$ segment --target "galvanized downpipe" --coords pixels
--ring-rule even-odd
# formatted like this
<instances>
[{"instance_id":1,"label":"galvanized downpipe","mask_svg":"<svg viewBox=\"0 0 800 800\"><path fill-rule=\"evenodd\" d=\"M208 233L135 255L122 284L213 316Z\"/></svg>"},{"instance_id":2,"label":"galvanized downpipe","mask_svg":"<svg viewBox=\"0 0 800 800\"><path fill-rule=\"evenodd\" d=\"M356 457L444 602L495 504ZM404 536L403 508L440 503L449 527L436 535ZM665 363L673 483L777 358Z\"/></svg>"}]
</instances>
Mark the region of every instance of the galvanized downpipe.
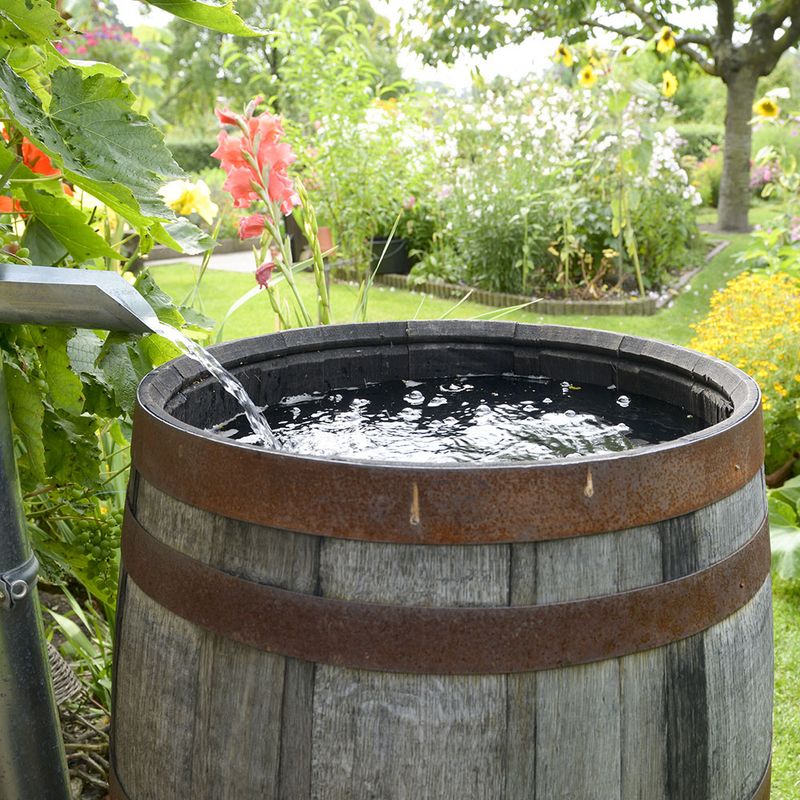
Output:
<instances>
[{"instance_id":1,"label":"galvanized downpipe","mask_svg":"<svg viewBox=\"0 0 800 800\"><path fill-rule=\"evenodd\" d=\"M71 796L64 749L47 657L38 597L35 587L38 566L28 540L14 453L8 402L0 358L0 799L5 800L70 800ZM138 292L117 273L7 264L0 264L0 322L60 325L144 333L157 321L154 312Z\"/></svg>"}]
</instances>

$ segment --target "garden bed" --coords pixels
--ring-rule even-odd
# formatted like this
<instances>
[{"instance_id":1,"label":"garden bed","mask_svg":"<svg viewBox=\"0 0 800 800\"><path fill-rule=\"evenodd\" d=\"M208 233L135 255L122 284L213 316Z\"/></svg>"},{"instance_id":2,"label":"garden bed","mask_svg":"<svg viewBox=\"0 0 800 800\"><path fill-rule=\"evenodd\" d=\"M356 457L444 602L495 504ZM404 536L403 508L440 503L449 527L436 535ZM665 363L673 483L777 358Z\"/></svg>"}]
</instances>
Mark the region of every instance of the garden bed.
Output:
<instances>
[{"instance_id":1,"label":"garden bed","mask_svg":"<svg viewBox=\"0 0 800 800\"><path fill-rule=\"evenodd\" d=\"M701 267L695 267L680 274L672 284L659 294L655 294L645 297L611 298L600 298L595 300L538 298L519 294L495 292L470 286L437 281L410 282L407 275L389 274L377 274L374 278L375 283L399 289L422 293L442 298L459 300L469 293L469 300L491 307L504 308L528 305L538 313L546 315L626 316L630 315L649 316L666 307L692 278L700 271ZM334 280L345 282L361 282L364 273L354 265L339 261L331 264L331 275ZM704 258L706 264L728 246L728 241L716 242Z\"/></svg>"}]
</instances>

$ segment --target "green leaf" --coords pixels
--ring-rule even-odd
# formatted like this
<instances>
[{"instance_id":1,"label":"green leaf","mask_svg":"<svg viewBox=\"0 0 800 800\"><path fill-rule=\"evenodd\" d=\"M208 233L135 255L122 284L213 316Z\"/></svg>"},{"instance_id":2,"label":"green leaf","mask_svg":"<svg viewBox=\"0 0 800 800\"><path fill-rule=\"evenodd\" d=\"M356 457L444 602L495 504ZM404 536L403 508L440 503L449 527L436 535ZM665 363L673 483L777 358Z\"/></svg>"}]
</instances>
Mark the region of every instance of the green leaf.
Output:
<instances>
[{"instance_id":1,"label":"green leaf","mask_svg":"<svg viewBox=\"0 0 800 800\"><path fill-rule=\"evenodd\" d=\"M118 406L128 413L132 412L135 403L137 387L140 381L152 368L151 364L135 345L135 342L130 335L121 333L110 333L103 345L97 364L102 371L105 381L112 389L115 400Z\"/></svg>"},{"instance_id":2,"label":"green leaf","mask_svg":"<svg viewBox=\"0 0 800 800\"><path fill-rule=\"evenodd\" d=\"M51 157L56 165L62 166L67 177L137 225L150 224L156 220L175 220L173 212L165 206L158 191L166 179L182 175L163 142L163 136L146 118L132 111L134 96L122 79L101 74L84 75L78 68L59 68L52 73L50 106L47 111L27 83L4 62L0 62L0 93L19 127Z\"/></svg>"},{"instance_id":3,"label":"green leaf","mask_svg":"<svg viewBox=\"0 0 800 800\"><path fill-rule=\"evenodd\" d=\"M137 278L134 286L155 311L160 321L177 328L183 327L184 319L171 297L161 290L148 271L143 271Z\"/></svg>"},{"instance_id":4,"label":"green leaf","mask_svg":"<svg viewBox=\"0 0 800 800\"><path fill-rule=\"evenodd\" d=\"M785 482L781 487L771 490L769 495L771 505L776 499L790 505L797 515L800 515L800 476L797 476Z\"/></svg>"},{"instance_id":5,"label":"green leaf","mask_svg":"<svg viewBox=\"0 0 800 800\"><path fill-rule=\"evenodd\" d=\"M152 234L156 241L178 251L191 255L202 253L212 248L215 244L215 240L202 230L183 217L174 222L166 225L159 224L153 225Z\"/></svg>"},{"instance_id":6,"label":"green leaf","mask_svg":"<svg viewBox=\"0 0 800 800\"><path fill-rule=\"evenodd\" d=\"M145 336L141 339L140 346L143 352L151 362L154 367L159 366L183 354L181 350L174 344L167 339L159 335L154 334Z\"/></svg>"},{"instance_id":7,"label":"green leaf","mask_svg":"<svg viewBox=\"0 0 800 800\"><path fill-rule=\"evenodd\" d=\"M52 195L38 191L32 187L25 190L26 199L36 218L48 228L78 262L83 262L102 257L120 260L121 256L89 225L85 213L71 204L64 195Z\"/></svg>"},{"instance_id":8,"label":"green leaf","mask_svg":"<svg viewBox=\"0 0 800 800\"><path fill-rule=\"evenodd\" d=\"M96 486L99 480L98 464L100 457L96 434L98 420L92 416L66 417L50 412L46 412L43 430L47 469L47 474L58 484L76 483L82 486Z\"/></svg>"},{"instance_id":9,"label":"green leaf","mask_svg":"<svg viewBox=\"0 0 800 800\"><path fill-rule=\"evenodd\" d=\"M3 0L0 14L11 21L35 43L42 44L69 34L71 30L49 0Z\"/></svg>"},{"instance_id":10,"label":"green leaf","mask_svg":"<svg viewBox=\"0 0 800 800\"><path fill-rule=\"evenodd\" d=\"M225 33L249 37L264 35L268 32L250 28L235 11L234 0L205 0L201 2L197 0L146 0L151 4L190 22Z\"/></svg>"},{"instance_id":11,"label":"green leaf","mask_svg":"<svg viewBox=\"0 0 800 800\"><path fill-rule=\"evenodd\" d=\"M42 331L43 341L38 350L40 359L45 372L45 379L48 385L48 393L50 401L55 409L77 416L83 412L83 392L81 380L71 367L71 362L67 349L67 343L75 332L74 329L55 327L44 327Z\"/></svg>"},{"instance_id":12,"label":"green leaf","mask_svg":"<svg viewBox=\"0 0 800 800\"><path fill-rule=\"evenodd\" d=\"M96 367L96 362L101 353L102 339L91 330L81 329L67 342L66 347L72 370L78 375L85 375L102 379L102 372Z\"/></svg>"},{"instance_id":13,"label":"green leaf","mask_svg":"<svg viewBox=\"0 0 800 800\"><path fill-rule=\"evenodd\" d=\"M42 437L42 429L45 409L39 389L29 381L27 377L17 365L6 361L4 365L4 373L11 417L22 441L25 451L25 464L36 481L43 481L46 476L44 447Z\"/></svg>"},{"instance_id":14,"label":"green leaf","mask_svg":"<svg viewBox=\"0 0 800 800\"><path fill-rule=\"evenodd\" d=\"M56 622L64 637L75 653L91 658L96 658L98 655L98 650L96 645L90 641L77 623L65 616L48 608L46 609Z\"/></svg>"},{"instance_id":15,"label":"green leaf","mask_svg":"<svg viewBox=\"0 0 800 800\"><path fill-rule=\"evenodd\" d=\"M28 223L20 244L29 249L31 262L38 265L47 266L55 265L68 254L66 248L60 243L46 226L38 220L34 219Z\"/></svg>"},{"instance_id":16,"label":"green leaf","mask_svg":"<svg viewBox=\"0 0 800 800\"><path fill-rule=\"evenodd\" d=\"M780 497L781 490L772 490L768 497L770 533L772 553L772 567L783 577L787 579L800 578L800 523L794 505ZM798 479L794 479L789 483L796 483Z\"/></svg>"}]
</instances>

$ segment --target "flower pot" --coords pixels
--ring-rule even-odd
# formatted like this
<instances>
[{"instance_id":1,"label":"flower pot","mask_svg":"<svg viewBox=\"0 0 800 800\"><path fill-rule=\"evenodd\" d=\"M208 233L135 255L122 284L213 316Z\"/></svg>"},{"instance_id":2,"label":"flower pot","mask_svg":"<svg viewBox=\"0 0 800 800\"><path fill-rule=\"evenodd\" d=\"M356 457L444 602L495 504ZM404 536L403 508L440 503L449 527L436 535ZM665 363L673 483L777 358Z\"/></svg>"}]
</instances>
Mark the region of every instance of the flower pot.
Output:
<instances>
[{"instance_id":1,"label":"flower pot","mask_svg":"<svg viewBox=\"0 0 800 800\"><path fill-rule=\"evenodd\" d=\"M258 404L274 404L285 396L391 380L506 373L597 385L666 400L705 420L707 428L664 443L608 454L525 463L429 464L361 461L275 451L223 438L207 428L236 414L235 404L194 362L181 358L153 371L138 388L115 649L111 798L397 800L475 800L494 797L745 800L767 797L772 721L772 629L760 397L756 383L730 365L677 347L614 333L498 322L413 321L292 330L214 347L218 359L238 376Z\"/></svg>"},{"instance_id":2,"label":"flower pot","mask_svg":"<svg viewBox=\"0 0 800 800\"><path fill-rule=\"evenodd\" d=\"M373 272L377 266L377 274L409 274L411 266L408 255L407 240L396 237L390 240L386 237L374 237L371 242L372 255L371 268Z\"/></svg>"}]
</instances>

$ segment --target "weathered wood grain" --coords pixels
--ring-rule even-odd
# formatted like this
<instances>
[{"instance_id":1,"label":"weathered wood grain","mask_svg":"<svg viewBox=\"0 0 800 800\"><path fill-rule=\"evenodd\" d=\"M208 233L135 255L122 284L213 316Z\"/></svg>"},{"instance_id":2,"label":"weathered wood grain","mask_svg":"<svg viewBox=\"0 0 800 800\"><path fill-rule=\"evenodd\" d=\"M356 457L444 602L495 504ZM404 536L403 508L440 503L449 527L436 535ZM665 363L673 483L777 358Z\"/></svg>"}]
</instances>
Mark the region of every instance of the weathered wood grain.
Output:
<instances>
[{"instance_id":1,"label":"weathered wood grain","mask_svg":"<svg viewBox=\"0 0 800 800\"><path fill-rule=\"evenodd\" d=\"M448 676L392 674L360 671L317 665L315 686L312 797L316 800L418 800L491 800L503 784L506 731L505 676ZM506 605L508 598L508 546L423 547L325 540L320 552L320 585L323 596L378 602L430 605Z\"/></svg>"},{"instance_id":2,"label":"weathered wood grain","mask_svg":"<svg viewBox=\"0 0 800 800\"><path fill-rule=\"evenodd\" d=\"M406 675L359 671L297 661L241 646L170 615L129 582L117 665L116 752L119 775L134 800L233 800L560 800L685 800L748 800L766 765L770 747L771 621L768 583L748 605L707 632L669 646L610 661L527 674L476 676ZM326 539L239 523L188 507L140 480L136 513L145 527L172 547L234 574L296 591L358 601L430 606L495 606L561 602L632 589L680 577L726 557L752 536L765 514L762 478L758 476L737 493L684 517L625 531L539 543L444 547Z\"/></svg>"},{"instance_id":3,"label":"weathered wood grain","mask_svg":"<svg viewBox=\"0 0 800 800\"><path fill-rule=\"evenodd\" d=\"M278 655L261 652L200 629L157 608L134 587L131 603L124 610L123 630L137 627L126 640L126 648L138 638L146 641L147 648L134 646L138 663L119 662L122 681L138 674L160 675L163 659L155 641L170 655L169 637L178 637L177 659L169 665L179 678L168 677L167 687L174 681L188 683L182 696L154 696L147 685L140 684L128 727L130 759L118 765L120 776L126 785L128 764L145 765L149 759L137 757L144 751L158 749L167 738L176 761L187 766L169 777L176 798L205 797L232 800L252 795L269 800L303 800L309 789L313 668ZM317 538L249 525L187 507L140 480L137 512L140 520L157 536L189 555L252 580L312 593L317 583ZM138 785L148 782L153 797L168 800L167 794L159 794L159 777L144 767ZM133 617L142 599L151 612L147 624ZM175 735L184 729L192 735Z\"/></svg>"},{"instance_id":4,"label":"weathered wood grain","mask_svg":"<svg viewBox=\"0 0 800 800\"><path fill-rule=\"evenodd\" d=\"M611 800L620 796L620 750L619 665L614 660L541 672L536 680L536 797L554 800ZM606 535L539 543L537 551L536 596L539 603L549 603L615 592L617 588L617 548L614 536Z\"/></svg>"}]
</instances>

